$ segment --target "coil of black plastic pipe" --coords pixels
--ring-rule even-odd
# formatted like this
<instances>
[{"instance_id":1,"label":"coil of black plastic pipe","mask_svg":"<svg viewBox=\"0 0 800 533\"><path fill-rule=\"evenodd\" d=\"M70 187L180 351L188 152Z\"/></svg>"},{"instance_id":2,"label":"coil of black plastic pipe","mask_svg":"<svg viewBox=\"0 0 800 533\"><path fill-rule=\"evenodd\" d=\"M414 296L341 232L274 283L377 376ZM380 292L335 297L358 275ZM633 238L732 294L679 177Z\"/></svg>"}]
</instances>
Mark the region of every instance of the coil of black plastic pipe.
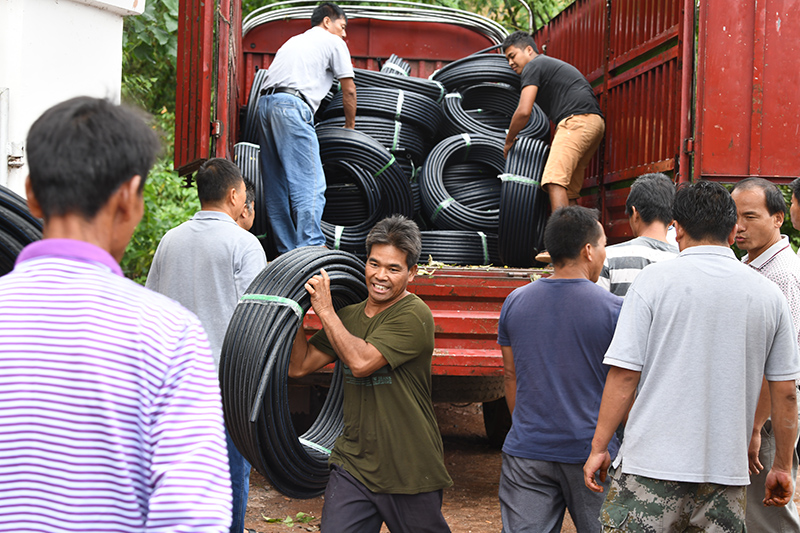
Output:
<instances>
[{"instance_id":1,"label":"coil of black plastic pipe","mask_svg":"<svg viewBox=\"0 0 800 533\"><path fill-rule=\"evenodd\" d=\"M382 117L358 116L355 119L355 129L368 135L379 142L388 150L394 154L409 154L418 165L422 164L431 147L431 143L426 139L418 128L410 124ZM327 128L336 128L341 129L345 123L344 117L333 117L318 123L316 127L317 131Z\"/></svg>"},{"instance_id":2,"label":"coil of black plastic pipe","mask_svg":"<svg viewBox=\"0 0 800 533\"><path fill-rule=\"evenodd\" d=\"M426 137L435 137L442 122L442 112L439 105L431 99L412 92L392 88L380 87L367 87L358 90L356 116L375 116L387 118L410 124L421 130ZM342 93L338 92L333 98L323 115L324 119L344 115L342 99Z\"/></svg>"},{"instance_id":3,"label":"coil of black plastic pipe","mask_svg":"<svg viewBox=\"0 0 800 533\"><path fill-rule=\"evenodd\" d=\"M42 221L32 216L24 199L6 187L0 185L0 276L10 272L13 268L17 257L23 248L27 245L42 238Z\"/></svg>"},{"instance_id":4,"label":"coil of black plastic pipe","mask_svg":"<svg viewBox=\"0 0 800 533\"><path fill-rule=\"evenodd\" d=\"M387 73L355 68L354 71L354 79L359 92L359 99L361 87L378 87L400 89L404 91L413 93L424 96L438 103L442 101L447 91L443 84L437 81L414 77L399 75L395 75Z\"/></svg>"},{"instance_id":5,"label":"coil of black plastic pipe","mask_svg":"<svg viewBox=\"0 0 800 533\"><path fill-rule=\"evenodd\" d=\"M488 54L472 55L450 63L433 74L430 78L443 84L448 92L461 91L468 87L481 83L504 83L513 87L518 92L520 88L520 77L510 67L506 59L503 55L495 53L486 53Z\"/></svg>"},{"instance_id":6,"label":"coil of black plastic pipe","mask_svg":"<svg viewBox=\"0 0 800 533\"><path fill-rule=\"evenodd\" d=\"M267 76L267 69L260 69L255 72L246 109L245 116L244 125L242 129L242 141L257 144L260 142L259 123L257 112L257 108L260 97L260 90L264 81Z\"/></svg>"},{"instance_id":7,"label":"coil of black plastic pipe","mask_svg":"<svg viewBox=\"0 0 800 533\"><path fill-rule=\"evenodd\" d=\"M220 364L220 381L226 426L234 443L248 461L282 493L292 498L311 498L323 493L328 479L327 460L335 440L342 431L342 378L337 364L329 392L321 411L311 428L302 435L296 433L291 419L288 398L287 372L293 341L306 311L311 307L304 284L323 267L330 276L333 302L336 309L362 301L368 296L364 280L364 264L351 254L317 247L303 247L282 255L268 265L251 284L235 309L223 343Z\"/></svg>"},{"instance_id":8,"label":"coil of black plastic pipe","mask_svg":"<svg viewBox=\"0 0 800 533\"><path fill-rule=\"evenodd\" d=\"M488 234L481 232L455 231L422 231L422 244L421 257L446 264L465 265L501 265L498 249L498 238L496 234Z\"/></svg>"},{"instance_id":9,"label":"coil of black plastic pipe","mask_svg":"<svg viewBox=\"0 0 800 533\"><path fill-rule=\"evenodd\" d=\"M511 267L529 267L535 264L535 257L542 247L547 205L544 192L541 186L541 178L550 148L541 141L530 138L519 138L509 152L501 182L500 219L498 233L499 254L504 264Z\"/></svg>"},{"instance_id":10,"label":"coil of black plastic pipe","mask_svg":"<svg viewBox=\"0 0 800 533\"><path fill-rule=\"evenodd\" d=\"M404 60L395 54L391 54L389 58L384 62L380 70L381 73L403 76L409 76L410 74L411 68L408 62Z\"/></svg>"},{"instance_id":11,"label":"coil of black plastic pipe","mask_svg":"<svg viewBox=\"0 0 800 533\"><path fill-rule=\"evenodd\" d=\"M323 164L344 161L359 165L375 179L380 193L382 213L399 214L409 217L413 217L413 200L408 179L394 156L381 144L364 133L346 128L325 128L316 132L320 145L320 153Z\"/></svg>"},{"instance_id":12,"label":"coil of black plastic pipe","mask_svg":"<svg viewBox=\"0 0 800 533\"><path fill-rule=\"evenodd\" d=\"M478 209L460 202L446 189L444 182L445 169L450 165L468 162L480 162L493 167L497 172L488 179L493 180L501 173L505 163L503 155L504 142L501 138L494 136L462 134L446 138L434 147L424 165L420 178L423 208L425 214L437 229L482 231L486 233L496 233L499 221L499 209Z\"/></svg>"},{"instance_id":13,"label":"coil of black plastic pipe","mask_svg":"<svg viewBox=\"0 0 800 533\"><path fill-rule=\"evenodd\" d=\"M255 200L254 198L255 217L250 232L257 236L262 236L266 234L269 226L266 214L265 191L265 187L262 178L260 167L260 147L256 144L244 142L239 142L234 147L234 161L242 173L246 180L253 184Z\"/></svg>"},{"instance_id":14,"label":"coil of black plastic pipe","mask_svg":"<svg viewBox=\"0 0 800 533\"><path fill-rule=\"evenodd\" d=\"M469 162L467 163L454 164L445 168L443 175L443 183L445 188L454 199L477 210L499 210L501 184L497 177L496 169L490 165L480 162Z\"/></svg>"}]
</instances>

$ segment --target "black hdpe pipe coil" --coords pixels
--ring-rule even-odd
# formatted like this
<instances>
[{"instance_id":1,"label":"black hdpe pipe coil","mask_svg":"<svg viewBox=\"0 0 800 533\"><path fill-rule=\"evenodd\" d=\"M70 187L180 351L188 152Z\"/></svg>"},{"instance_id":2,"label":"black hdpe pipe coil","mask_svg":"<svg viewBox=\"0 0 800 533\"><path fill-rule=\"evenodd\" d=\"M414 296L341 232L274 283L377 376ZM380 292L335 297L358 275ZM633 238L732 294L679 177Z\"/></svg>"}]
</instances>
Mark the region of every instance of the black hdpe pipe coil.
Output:
<instances>
[{"instance_id":1,"label":"black hdpe pipe coil","mask_svg":"<svg viewBox=\"0 0 800 533\"><path fill-rule=\"evenodd\" d=\"M465 265L501 265L498 250L498 238L496 234L488 234L481 232L453 231L422 231L422 244L421 257L446 264Z\"/></svg>"},{"instance_id":2,"label":"black hdpe pipe coil","mask_svg":"<svg viewBox=\"0 0 800 533\"><path fill-rule=\"evenodd\" d=\"M409 76L410 74L411 68L408 62L404 60L395 54L391 54L389 58L384 62L380 70L381 73L403 76Z\"/></svg>"},{"instance_id":3,"label":"black hdpe pipe coil","mask_svg":"<svg viewBox=\"0 0 800 533\"><path fill-rule=\"evenodd\" d=\"M265 188L262 178L260 168L260 148L258 144L239 142L234 147L234 161L242 173L246 180L253 184L255 200L254 202L255 214L254 220L250 232L257 236L261 237L265 236L268 230L268 221L266 212L265 195Z\"/></svg>"},{"instance_id":4,"label":"black hdpe pipe coil","mask_svg":"<svg viewBox=\"0 0 800 533\"><path fill-rule=\"evenodd\" d=\"M396 158L377 141L365 134L358 131L344 128L325 128L316 132L320 145L320 153L323 164L343 161L357 165L370 174L377 182L381 200L381 214L401 214L408 217L413 217L413 200L408 179Z\"/></svg>"},{"instance_id":5,"label":"black hdpe pipe coil","mask_svg":"<svg viewBox=\"0 0 800 533\"><path fill-rule=\"evenodd\" d=\"M263 83L267 76L267 69L256 70L250 92L245 115L244 125L242 129L242 141L256 144L260 143L259 122L257 111L258 102L260 98L260 91Z\"/></svg>"},{"instance_id":6,"label":"black hdpe pipe coil","mask_svg":"<svg viewBox=\"0 0 800 533\"><path fill-rule=\"evenodd\" d=\"M420 130L413 125L399 121L381 117L363 116L357 116L355 120L355 129L368 135L379 142L388 150L394 154L409 154L417 165L421 165L431 148L430 142L425 138ZM345 123L344 117L333 117L318 123L316 127L318 131L327 128L336 128L341 129Z\"/></svg>"},{"instance_id":7,"label":"black hdpe pipe coil","mask_svg":"<svg viewBox=\"0 0 800 533\"><path fill-rule=\"evenodd\" d=\"M415 93L392 88L374 87L367 87L358 90L356 116L377 116L410 124L422 131L425 136L433 138L437 133L442 121L442 112L439 105L431 99ZM341 91L335 96L323 115L324 119L344 115Z\"/></svg>"},{"instance_id":8,"label":"black hdpe pipe coil","mask_svg":"<svg viewBox=\"0 0 800 533\"><path fill-rule=\"evenodd\" d=\"M356 68L354 70L354 79L359 92L358 97L360 98L361 87L376 87L400 89L404 91L413 93L424 96L438 103L442 101L447 91L443 84L437 81L421 78L400 75L400 76L386 73Z\"/></svg>"},{"instance_id":9,"label":"black hdpe pipe coil","mask_svg":"<svg viewBox=\"0 0 800 533\"><path fill-rule=\"evenodd\" d=\"M292 498L311 498L324 493L329 473L327 461L334 443L343 428L342 409L343 394L341 372L337 363L327 398L318 417L309 430L302 435L297 435L292 422L288 397L288 367L294 338L311 303L303 284L324 267L331 279L331 291L335 309L363 301L368 296L364 279L364 264L354 256L345 252L328 250L321 247L303 247L284 254L270 263L253 281L235 309L223 343L220 365L220 381L226 426L234 443L248 461L282 493Z\"/></svg>"},{"instance_id":10,"label":"black hdpe pipe coil","mask_svg":"<svg viewBox=\"0 0 800 533\"><path fill-rule=\"evenodd\" d=\"M461 91L468 87L482 83L504 83L509 85L519 92L520 87L520 77L510 68L506 59L503 55L492 53L472 55L450 63L433 74L430 78L443 84L448 92Z\"/></svg>"},{"instance_id":11,"label":"black hdpe pipe coil","mask_svg":"<svg viewBox=\"0 0 800 533\"><path fill-rule=\"evenodd\" d=\"M541 186L541 178L550 148L541 141L530 138L519 138L509 152L504 171L500 176L501 186L500 220L498 234L499 253L504 265L512 267L529 267L535 264L535 256L541 250L546 219L547 204L544 191Z\"/></svg>"},{"instance_id":12,"label":"black hdpe pipe coil","mask_svg":"<svg viewBox=\"0 0 800 533\"><path fill-rule=\"evenodd\" d=\"M326 205L322 221L322 230L326 240L326 244L330 249L347 251L366 259L365 241L370 229L381 219L392 214L381 201L380 189L373 175L358 164L343 160L324 163L328 191L332 191L335 183L345 183L355 185L349 190L359 195L354 200L363 204L353 209L351 201L343 201L332 196L326 191ZM352 213L356 210L365 214L359 221L351 221Z\"/></svg>"},{"instance_id":13,"label":"black hdpe pipe coil","mask_svg":"<svg viewBox=\"0 0 800 533\"><path fill-rule=\"evenodd\" d=\"M499 209L501 185L497 177L497 170L490 165L479 162L453 164L444 169L443 182L445 188L452 197L459 202L478 210L495 210Z\"/></svg>"},{"instance_id":14,"label":"black hdpe pipe coil","mask_svg":"<svg viewBox=\"0 0 800 533\"><path fill-rule=\"evenodd\" d=\"M4 186L0 186L0 276L12 271L17 257L23 248L29 244L42 238L42 222L31 215L26 202L23 198Z\"/></svg>"},{"instance_id":15,"label":"black hdpe pipe coil","mask_svg":"<svg viewBox=\"0 0 800 533\"><path fill-rule=\"evenodd\" d=\"M488 179L494 180L504 167L503 149L504 143L502 139L495 136L479 135L470 135L465 133L446 138L433 148L427 159L420 177L423 210L436 229L482 231L486 233L496 233L499 221L499 209L477 209L459 202L446 188L444 182L444 174L447 167L456 164L470 162L481 162L495 169L496 173Z\"/></svg>"}]
</instances>

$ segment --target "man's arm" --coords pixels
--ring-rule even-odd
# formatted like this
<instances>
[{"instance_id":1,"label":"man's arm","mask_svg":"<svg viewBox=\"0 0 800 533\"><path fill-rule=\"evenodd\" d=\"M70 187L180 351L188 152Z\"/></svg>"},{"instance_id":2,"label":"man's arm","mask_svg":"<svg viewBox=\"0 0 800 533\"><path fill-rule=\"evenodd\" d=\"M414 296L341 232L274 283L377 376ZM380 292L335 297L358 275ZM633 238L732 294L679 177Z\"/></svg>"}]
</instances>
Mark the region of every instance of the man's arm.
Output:
<instances>
[{"instance_id":1,"label":"man's arm","mask_svg":"<svg viewBox=\"0 0 800 533\"><path fill-rule=\"evenodd\" d=\"M312 306L319 319L334 350L341 360L347 364L355 377L366 377L389 363L376 347L353 335L349 332L336 314L332 301L330 290L330 278L325 270L321 269L320 274L316 275L307 282L305 286L310 295Z\"/></svg>"},{"instance_id":2,"label":"man's arm","mask_svg":"<svg viewBox=\"0 0 800 533\"><path fill-rule=\"evenodd\" d=\"M355 129L355 121L357 105L356 86L353 78L341 78L340 80L343 102L343 106L345 118L345 128L351 129Z\"/></svg>"},{"instance_id":3,"label":"man's arm","mask_svg":"<svg viewBox=\"0 0 800 533\"><path fill-rule=\"evenodd\" d=\"M516 140L518 134L527 124L530 119L533 107L538 91L538 87L533 85L529 85L522 88L518 105L511 120L505 142L504 153L504 157L507 157L508 152Z\"/></svg>"},{"instance_id":4,"label":"man's arm","mask_svg":"<svg viewBox=\"0 0 800 533\"><path fill-rule=\"evenodd\" d=\"M641 376L641 372L629 370L612 366L606 378L596 429L593 439L591 452L584 466L584 478L586 486L594 492L603 492L603 488L596 482L595 473L599 471L599 477L602 482L606 481L607 471L611 462L610 455L607 448L616 430L625 418L633 402L637 386Z\"/></svg>"},{"instance_id":5,"label":"man's arm","mask_svg":"<svg viewBox=\"0 0 800 533\"><path fill-rule=\"evenodd\" d=\"M516 387L516 380L515 367L513 357L513 352L511 346L501 346L501 350L503 358L504 368L504 380L505 396L509 411L512 415L515 407Z\"/></svg>"},{"instance_id":6,"label":"man's arm","mask_svg":"<svg viewBox=\"0 0 800 533\"><path fill-rule=\"evenodd\" d=\"M769 392L771 399L771 411L772 425L776 443L776 449L774 461L766 479L764 505L769 506L784 506L792 499L793 493L792 489L793 483L791 472L793 453L797 431L797 416L796 389L795 381L769 381Z\"/></svg>"},{"instance_id":7,"label":"man's arm","mask_svg":"<svg viewBox=\"0 0 800 533\"><path fill-rule=\"evenodd\" d=\"M762 378L762 383L761 390L756 409L753 429L748 450L749 472L752 475L758 474L763 470L763 466L760 462L759 457L759 453L761 445L761 430L770 415L771 401L768 382L765 378Z\"/></svg>"},{"instance_id":8,"label":"man's arm","mask_svg":"<svg viewBox=\"0 0 800 533\"><path fill-rule=\"evenodd\" d=\"M301 378L335 361L335 358L329 355L307 342L304 329L301 324L296 335L292 349L288 371L288 376L294 378Z\"/></svg>"}]
</instances>

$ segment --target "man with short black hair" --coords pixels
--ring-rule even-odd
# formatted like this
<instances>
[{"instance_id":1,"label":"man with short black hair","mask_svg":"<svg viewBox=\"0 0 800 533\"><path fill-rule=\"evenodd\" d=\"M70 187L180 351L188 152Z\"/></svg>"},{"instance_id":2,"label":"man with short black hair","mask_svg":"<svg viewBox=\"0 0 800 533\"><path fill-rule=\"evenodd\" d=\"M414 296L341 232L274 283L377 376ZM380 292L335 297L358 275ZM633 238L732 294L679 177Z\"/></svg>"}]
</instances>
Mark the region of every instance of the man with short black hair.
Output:
<instances>
[{"instance_id":1,"label":"man with short black hair","mask_svg":"<svg viewBox=\"0 0 800 533\"><path fill-rule=\"evenodd\" d=\"M800 340L800 260L791 248L788 237L781 235L780 230L784 221L786 205L783 195L776 185L762 178L748 178L736 183L731 194L737 206L738 221L735 241L739 249L747 252L742 261L778 285L786 298L792 315L796 339ZM774 459L775 445L774 432L770 416L770 397L768 383L763 379L749 450L750 472L750 485L747 490L746 524L748 532L755 533L786 532L800 532L800 519L794 502L790 501L786 506L770 507L763 506L765 479ZM797 477L798 456L795 450L792 463L792 480Z\"/></svg>"},{"instance_id":2,"label":"man with short black hair","mask_svg":"<svg viewBox=\"0 0 800 533\"><path fill-rule=\"evenodd\" d=\"M587 166L600 145L605 129L605 122L593 90L584 76L573 66L563 61L540 54L532 36L526 32L516 31L507 37L501 47L512 69L521 76L521 92L518 106L513 115L505 141L504 155L507 155L518 134L528 123L535 102L557 127L541 180L542 186L548 194L552 211L567 205L575 205L580 195Z\"/></svg>"},{"instance_id":3,"label":"man with short black hair","mask_svg":"<svg viewBox=\"0 0 800 533\"><path fill-rule=\"evenodd\" d=\"M641 175L632 185L626 203L626 214L635 238L606 248L606 260L597 283L616 295L624 297L632 282L642 269L651 263L674 258L678 253L678 249L667 241L667 231L672 222L672 203L675 193L675 185L666 175L659 173Z\"/></svg>"},{"instance_id":4,"label":"man with short black hair","mask_svg":"<svg viewBox=\"0 0 800 533\"><path fill-rule=\"evenodd\" d=\"M143 187L159 146L155 133L137 112L101 99L77 97L50 108L32 125L26 141L30 173L25 186L31 214L44 219L43 239L21 250L13 271L0 279L0 510L3 531L93 532L124 531L129 532L182 531L224 533L231 522L231 492L225 448L220 394L208 341L198 318L178 304L125 278L118 264L144 211Z\"/></svg>"},{"instance_id":5,"label":"man with short black hair","mask_svg":"<svg viewBox=\"0 0 800 533\"><path fill-rule=\"evenodd\" d=\"M302 327L297 333L289 366L289 377L302 377L338 359L344 364L344 431L337 439L330 457L331 475L326 489L321 528L328 532L379 532L384 522L392 532L450 532L441 510L443 489L453 485L444 464L442 443L431 400L431 362L434 345L434 323L431 311L421 299L406 289L416 274L421 247L421 236L416 223L398 214L377 222L366 239L367 259L365 270L368 299L335 312L330 291L330 279L324 269L305 284L312 306L324 328L307 341Z\"/></svg>"},{"instance_id":6,"label":"man with short black hair","mask_svg":"<svg viewBox=\"0 0 800 533\"><path fill-rule=\"evenodd\" d=\"M267 266L263 248L255 236L239 227L237 223L246 201L246 189L245 182L238 167L227 159L215 158L207 161L201 166L195 177L201 208L191 219L167 232L157 247L147 279L146 286L179 302L197 315L208 333L215 364L218 370L221 350L227 328L239 299L253 280ZM240 533L244 528L244 517L249 491L249 477L251 466L236 448L226 430L228 454L233 492L233 520L230 533Z\"/></svg>"},{"instance_id":7,"label":"man with short black hair","mask_svg":"<svg viewBox=\"0 0 800 533\"><path fill-rule=\"evenodd\" d=\"M611 461L608 445L629 408L625 437L614 464L615 472L600 516L602 525L609 529L627 528L652 531L743 531L745 527L745 490L749 480L747 451L763 375L769 382L772 417L776 440L775 461L766 477L764 505L785 505L792 499L792 453L797 429L796 378L800 377L800 362L795 331L786 299L775 284L737 260L730 247L736 233L737 207L727 190L716 182L702 180L678 189L672 207L680 253L677 258L650 265L639 274L627 293L611 344L603 362L610 365L591 453L584 467L585 484L593 491L603 492L595 477L605 480Z\"/></svg>"},{"instance_id":8,"label":"man with short black hair","mask_svg":"<svg viewBox=\"0 0 800 533\"><path fill-rule=\"evenodd\" d=\"M607 370L601 362L613 335L622 299L595 285L605 257L605 235L596 210L570 205L555 211L549 219L545 231L545 243L552 257L554 274L512 292L503 305L498 330L498 340L503 354L507 402L514 422L503 446L503 462L499 492L504 532L559 532L567 508L579 532L601 532L597 519L604 497L584 490L582 466L587 459ZM615 454L617 443L615 439L611 444L611 455Z\"/></svg>"},{"instance_id":9,"label":"man with short black hair","mask_svg":"<svg viewBox=\"0 0 800 533\"><path fill-rule=\"evenodd\" d=\"M321 101L331 88L333 79L338 79L341 86L346 128L355 129L356 93L353 69L349 52L345 42L347 18L343 10L336 4L324 2L315 9L311 17L311 29L290 39L280 47L271 64L258 101L258 113L260 128L260 160L265 189L266 214L278 252L283 253L306 245L320 246L326 243L321 227L321 219L325 203L326 184L313 119Z\"/></svg>"}]
</instances>

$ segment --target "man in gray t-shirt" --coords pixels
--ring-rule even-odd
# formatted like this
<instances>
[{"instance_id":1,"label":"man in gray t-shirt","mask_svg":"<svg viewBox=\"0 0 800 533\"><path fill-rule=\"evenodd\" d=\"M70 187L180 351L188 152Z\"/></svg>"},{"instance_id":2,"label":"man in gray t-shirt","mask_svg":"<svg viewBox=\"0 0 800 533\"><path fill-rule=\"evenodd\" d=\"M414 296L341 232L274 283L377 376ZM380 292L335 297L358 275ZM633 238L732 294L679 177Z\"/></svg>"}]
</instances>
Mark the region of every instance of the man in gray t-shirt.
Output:
<instances>
[{"instance_id":1,"label":"man in gray t-shirt","mask_svg":"<svg viewBox=\"0 0 800 533\"><path fill-rule=\"evenodd\" d=\"M323 98L330 89L334 78L340 80L346 128L355 128L356 94L353 69L349 52L345 42L347 18L343 10L335 4L324 2L316 8L311 17L311 29L290 39L281 46L271 64L261 92L258 108L260 132L260 158L262 178L264 182L266 213L278 253L283 253L302 246L320 246L326 243L321 228L321 219L325 203L326 182L320 158L320 150L313 123L313 117Z\"/></svg>"},{"instance_id":2,"label":"man in gray t-shirt","mask_svg":"<svg viewBox=\"0 0 800 533\"><path fill-rule=\"evenodd\" d=\"M594 478L597 472L604 481L611 461L606 447L629 407L625 438L615 461L611 486L600 516L601 523L614 530L624 522L629 529L671 531L670 524L681 524L681 530L744 531L745 489L749 482L747 453L763 375L769 381L776 445L775 459L766 479L764 505L785 505L792 499L792 455L797 425L795 378L800 377L800 358L788 303L776 285L737 260L730 247L735 235L737 211L729 192L718 183L702 180L677 191L672 209L681 254L675 259L650 265L640 273L629 289L604 363L610 365L591 451L584 468L585 485L595 492L603 491Z\"/></svg>"}]
</instances>

